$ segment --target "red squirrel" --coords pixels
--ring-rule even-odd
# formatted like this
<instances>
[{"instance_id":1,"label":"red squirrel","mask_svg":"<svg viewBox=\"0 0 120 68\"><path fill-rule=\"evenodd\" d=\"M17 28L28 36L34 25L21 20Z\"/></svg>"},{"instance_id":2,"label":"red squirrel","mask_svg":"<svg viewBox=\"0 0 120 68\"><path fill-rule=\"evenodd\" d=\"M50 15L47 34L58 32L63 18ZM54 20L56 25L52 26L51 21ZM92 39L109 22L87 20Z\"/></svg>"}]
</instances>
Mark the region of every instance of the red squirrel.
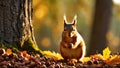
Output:
<instances>
[{"instance_id":1,"label":"red squirrel","mask_svg":"<svg viewBox=\"0 0 120 68\"><path fill-rule=\"evenodd\" d=\"M64 16L64 29L62 33L62 39L60 43L60 52L63 58L66 59L78 59L76 60L81 61L84 57L86 52L86 48L85 43L82 37L78 32L76 28L77 19L76 21L77 16L75 15L72 23L68 23L66 19L66 16Z\"/></svg>"}]
</instances>

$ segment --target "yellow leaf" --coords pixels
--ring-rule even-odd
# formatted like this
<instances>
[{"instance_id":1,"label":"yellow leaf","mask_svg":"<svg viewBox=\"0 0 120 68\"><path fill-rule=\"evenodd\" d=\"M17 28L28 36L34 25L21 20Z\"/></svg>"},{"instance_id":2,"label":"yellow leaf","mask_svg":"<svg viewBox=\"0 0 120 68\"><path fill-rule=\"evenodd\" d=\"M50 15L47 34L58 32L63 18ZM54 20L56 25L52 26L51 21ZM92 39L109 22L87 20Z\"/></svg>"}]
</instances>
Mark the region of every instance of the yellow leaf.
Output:
<instances>
[{"instance_id":1,"label":"yellow leaf","mask_svg":"<svg viewBox=\"0 0 120 68\"><path fill-rule=\"evenodd\" d=\"M63 59L61 55L58 53L53 52L49 51L43 51L43 54L48 57L51 58L56 59L54 60L59 60Z\"/></svg>"},{"instance_id":2,"label":"yellow leaf","mask_svg":"<svg viewBox=\"0 0 120 68\"><path fill-rule=\"evenodd\" d=\"M83 62L88 62L90 59L90 57L84 57L83 60Z\"/></svg>"},{"instance_id":3,"label":"yellow leaf","mask_svg":"<svg viewBox=\"0 0 120 68\"><path fill-rule=\"evenodd\" d=\"M111 52L108 47L104 49L103 52L103 57L105 60L108 59L111 53Z\"/></svg>"}]
</instances>

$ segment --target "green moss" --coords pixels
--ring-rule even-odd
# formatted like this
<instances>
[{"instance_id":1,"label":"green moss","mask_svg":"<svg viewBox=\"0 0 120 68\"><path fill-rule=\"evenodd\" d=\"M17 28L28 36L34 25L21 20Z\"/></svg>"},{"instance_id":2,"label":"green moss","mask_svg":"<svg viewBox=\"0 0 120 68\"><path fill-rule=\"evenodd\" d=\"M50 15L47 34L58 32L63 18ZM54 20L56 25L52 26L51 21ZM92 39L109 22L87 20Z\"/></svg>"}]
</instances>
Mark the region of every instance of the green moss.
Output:
<instances>
[{"instance_id":1,"label":"green moss","mask_svg":"<svg viewBox=\"0 0 120 68\"><path fill-rule=\"evenodd\" d=\"M42 57L42 52L38 47L33 41L30 37L26 42L25 40L23 47L22 45L22 50L25 50L29 52L27 53L32 52L33 52L41 55Z\"/></svg>"},{"instance_id":2,"label":"green moss","mask_svg":"<svg viewBox=\"0 0 120 68\"><path fill-rule=\"evenodd\" d=\"M21 52L20 51L17 46L16 46L13 44L14 45L10 44L9 45L4 42L0 44L1 46L0 47L6 49L8 48L13 49L11 50L15 53Z\"/></svg>"},{"instance_id":3,"label":"green moss","mask_svg":"<svg viewBox=\"0 0 120 68\"><path fill-rule=\"evenodd\" d=\"M13 52L17 53L21 51L26 50L28 53L33 52L39 54L41 55L39 56L43 56L43 53L42 52L38 47L33 41L30 37L27 41L26 40L22 46L21 46L19 41L17 41L11 44L8 44L4 42L0 43L0 47L4 48L5 49L9 48L12 49Z\"/></svg>"}]
</instances>

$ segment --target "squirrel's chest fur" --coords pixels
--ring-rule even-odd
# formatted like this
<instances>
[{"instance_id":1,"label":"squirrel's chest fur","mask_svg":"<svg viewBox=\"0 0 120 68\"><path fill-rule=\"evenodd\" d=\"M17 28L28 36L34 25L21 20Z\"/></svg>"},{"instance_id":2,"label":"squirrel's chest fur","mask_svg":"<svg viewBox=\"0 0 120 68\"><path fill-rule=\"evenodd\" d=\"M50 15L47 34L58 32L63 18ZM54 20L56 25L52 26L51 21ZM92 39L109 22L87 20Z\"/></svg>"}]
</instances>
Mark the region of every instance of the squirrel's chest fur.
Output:
<instances>
[{"instance_id":1,"label":"squirrel's chest fur","mask_svg":"<svg viewBox=\"0 0 120 68\"><path fill-rule=\"evenodd\" d=\"M79 59L77 60L81 59L80 60L85 56L85 48L86 50L85 44L83 39L77 31L75 35L76 36L74 36L71 38L64 36L64 35L63 33L62 40L60 43L60 52L63 58L66 59ZM67 47L69 46L69 42L70 43L73 45L72 48Z\"/></svg>"},{"instance_id":2,"label":"squirrel's chest fur","mask_svg":"<svg viewBox=\"0 0 120 68\"><path fill-rule=\"evenodd\" d=\"M77 48L73 49L67 48L62 45L62 44L61 42L60 48L61 56L62 54L63 58L68 59L73 59L73 58L77 59L81 58L82 54L82 47L80 43L79 46Z\"/></svg>"}]
</instances>

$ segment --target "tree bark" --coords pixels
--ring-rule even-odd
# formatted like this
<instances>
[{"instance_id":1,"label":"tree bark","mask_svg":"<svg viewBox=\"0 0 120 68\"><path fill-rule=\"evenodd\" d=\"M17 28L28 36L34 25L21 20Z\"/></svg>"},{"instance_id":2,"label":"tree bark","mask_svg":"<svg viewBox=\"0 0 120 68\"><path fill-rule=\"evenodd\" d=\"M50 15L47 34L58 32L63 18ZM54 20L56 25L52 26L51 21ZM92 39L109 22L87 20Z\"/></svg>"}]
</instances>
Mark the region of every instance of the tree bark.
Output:
<instances>
[{"instance_id":1,"label":"tree bark","mask_svg":"<svg viewBox=\"0 0 120 68\"><path fill-rule=\"evenodd\" d=\"M88 55L93 54L97 53L95 52L100 52L101 54L102 51L106 46L107 45L106 34L108 31L110 23L110 21L112 13L112 0L96 0L95 10L95 14L93 23L91 35L90 44L89 48Z\"/></svg>"},{"instance_id":2,"label":"tree bark","mask_svg":"<svg viewBox=\"0 0 120 68\"><path fill-rule=\"evenodd\" d=\"M37 49L38 51L38 48L34 39L34 36L32 24L32 0L0 0L0 42L1 44L5 43L5 46L9 46L14 45L19 48L28 50L31 48L26 49L28 48L24 48L27 46L24 47L25 42L26 43L31 43L32 41L32 44L26 45L28 46L30 45L31 47L34 43L34 45L36 48L33 47L33 49Z\"/></svg>"}]
</instances>

